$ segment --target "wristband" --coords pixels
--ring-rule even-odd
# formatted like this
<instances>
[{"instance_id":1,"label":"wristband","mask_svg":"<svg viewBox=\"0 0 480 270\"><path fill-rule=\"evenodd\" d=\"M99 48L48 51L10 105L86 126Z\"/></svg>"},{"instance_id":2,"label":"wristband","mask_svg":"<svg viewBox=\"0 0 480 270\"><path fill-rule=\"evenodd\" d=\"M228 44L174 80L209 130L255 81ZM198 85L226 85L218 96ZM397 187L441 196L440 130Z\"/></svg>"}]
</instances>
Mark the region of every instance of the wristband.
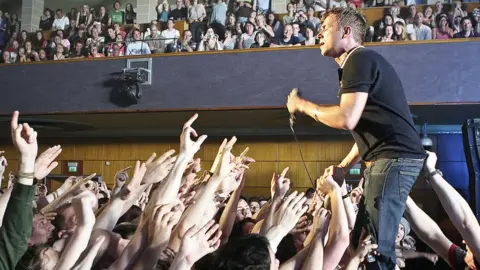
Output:
<instances>
[{"instance_id":1,"label":"wristband","mask_svg":"<svg viewBox=\"0 0 480 270\"><path fill-rule=\"evenodd\" d=\"M345 199L350 198L350 193L346 193L348 194L342 196L342 199L345 200Z\"/></svg>"},{"instance_id":2,"label":"wristband","mask_svg":"<svg viewBox=\"0 0 480 270\"><path fill-rule=\"evenodd\" d=\"M34 172L30 173L27 173L17 172L17 176L16 174L17 179L21 178L28 179L34 179Z\"/></svg>"}]
</instances>

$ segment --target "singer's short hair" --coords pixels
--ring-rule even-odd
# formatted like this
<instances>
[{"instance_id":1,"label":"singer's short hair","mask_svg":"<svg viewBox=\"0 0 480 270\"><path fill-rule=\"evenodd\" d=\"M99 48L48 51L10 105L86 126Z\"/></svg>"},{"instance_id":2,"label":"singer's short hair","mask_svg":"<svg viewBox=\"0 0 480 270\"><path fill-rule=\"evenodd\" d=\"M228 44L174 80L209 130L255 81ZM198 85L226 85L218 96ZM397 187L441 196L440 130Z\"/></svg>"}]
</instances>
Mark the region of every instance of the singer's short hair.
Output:
<instances>
[{"instance_id":1,"label":"singer's short hair","mask_svg":"<svg viewBox=\"0 0 480 270\"><path fill-rule=\"evenodd\" d=\"M354 9L349 7L345 8L340 8L335 8L331 9L324 13L321 19L322 25L328 17L332 16L337 24L337 30L338 30L347 26L351 27L353 37L357 43L361 43L365 35L367 26L367 21L365 16L358 11Z\"/></svg>"}]
</instances>

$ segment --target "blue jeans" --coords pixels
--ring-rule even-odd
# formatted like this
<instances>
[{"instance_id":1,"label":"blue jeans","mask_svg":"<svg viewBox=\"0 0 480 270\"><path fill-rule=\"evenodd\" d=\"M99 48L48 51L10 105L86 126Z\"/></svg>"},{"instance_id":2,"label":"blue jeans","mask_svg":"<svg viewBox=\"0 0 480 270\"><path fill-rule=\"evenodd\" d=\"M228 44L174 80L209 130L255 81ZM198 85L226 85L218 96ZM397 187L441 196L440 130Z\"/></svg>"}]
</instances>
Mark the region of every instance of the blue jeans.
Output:
<instances>
[{"instance_id":1,"label":"blue jeans","mask_svg":"<svg viewBox=\"0 0 480 270\"><path fill-rule=\"evenodd\" d=\"M364 192L362 201L359 207L359 215L357 218L353 234L353 242L357 247L362 228L372 235L372 243L378 244L378 253L382 255L377 256L376 267L371 268L390 269L394 269L396 260L395 251L395 240L398 233L398 226L405 210L405 205L407 198L423 167L424 159L418 159L400 158L396 159L380 159L376 161L364 171Z\"/></svg>"}]
</instances>

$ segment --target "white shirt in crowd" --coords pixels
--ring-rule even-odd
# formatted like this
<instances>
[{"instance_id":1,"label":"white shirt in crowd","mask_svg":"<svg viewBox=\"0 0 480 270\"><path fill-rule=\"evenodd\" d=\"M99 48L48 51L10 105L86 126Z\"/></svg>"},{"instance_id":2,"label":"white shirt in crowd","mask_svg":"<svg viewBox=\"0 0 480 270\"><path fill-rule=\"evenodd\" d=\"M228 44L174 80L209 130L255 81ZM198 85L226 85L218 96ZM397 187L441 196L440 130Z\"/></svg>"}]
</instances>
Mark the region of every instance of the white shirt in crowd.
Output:
<instances>
[{"instance_id":1,"label":"white shirt in crowd","mask_svg":"<svg viewBox=\"0 0 480 270\"><path fill-rule=\"evenodd\" d=\"M65 27L66 29L68 25L69 27L69 19L65 16L64 16L60 19L56 18L53 23L53 28L59 30L65 30Z\"/></svg>"},{"instance_id":2,"label":"white shirt in crowd","mask_svg":"<svg viewBox=\"0 0 480 270\"><path fill-rule=\"evenodd\" d=\"M165 45L170 44L175 42L179 39L180 35L178 30L176 29L171 29L173 30L166 29L161 32L161 36L166 39L165 41Z\"/></svg>"},{"instance_id":3,"label":"white shirt in crowd","mask_svg":"<svg viewBox=\"0 0 480 270\"><path fill-rule=\"evenodd\" d=\"M126 49L125 55L140 55L151 54L151 52L149 47L147 43L141 41L137 41L135 42L129 43Z\"/></svg>"}]
</instances>

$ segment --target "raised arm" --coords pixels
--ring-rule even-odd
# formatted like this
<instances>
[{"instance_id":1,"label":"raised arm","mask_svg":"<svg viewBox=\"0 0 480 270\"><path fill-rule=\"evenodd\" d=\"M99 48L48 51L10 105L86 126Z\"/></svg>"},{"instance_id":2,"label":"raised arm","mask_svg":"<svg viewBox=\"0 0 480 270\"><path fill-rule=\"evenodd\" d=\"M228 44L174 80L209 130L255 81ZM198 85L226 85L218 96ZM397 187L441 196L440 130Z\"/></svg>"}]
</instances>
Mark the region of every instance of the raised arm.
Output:
<instances>
[{"instance_id":1,"label":"raised arm","mask_svg":"<svg viewBox=\"0 0 480 270\"><path fill-rule=\"evenodd\" d=\"M463 238L471 249L476 259L480 258L480 226L474 214L465 200L452 186L448 184L444 178L439 174L434 172L436 171L435 167L437 159L436 153L428 152L428 156L425 163L425 172L428 173L428 177L431 184L450 219Z\"/></svg>"},{"instance_id":2,"label":"raised arm","mask_svg":"<svg viewBox=\"0 0 480 270\"><path fill-rule=\"evenodd\" d=\"M53 270L71 269L75 264L87 246L95 223L95 216L92 207L96 203L96 198L91 191L87 191L71 202L74 208L77 219L77 224L74 233L70 238L59 259Z\"/></svg>"},{"instance_id":3,"label":"raised arm","mask_svg":"<svg viewBox=\"0 0 480 270\"><path fill-rule=\"evenodd\" d=\"M33 198L36 190L36 185L33 185L34 181L34 172L35 160L38 151L37 136L37 132L27 124L18 124L19 111L13 113L11 124L11 135L14 146L20 154L20 158L17 175L17 181L13 187L10 199L7 205L2 226L0 229L0 268L5 269L14 269L20 259L24 254L28 247L28 239L31 237L33 216L32 205Z\"/></svg>"},{"instance_id":4,"label":"raised arm","mask_svg":"<svg viewBox=\"0 0 480 270\"><path fill-rule=\"evenodd\" d=\"M407 198L406 206L405 215L411 226L416 235L425 243L429 246L448 263L450 264L449 257L449 250L452 246L452 242L445 236L437 224L421 209L420 209L410 197Z\"/></svg>"}]
</instances>

